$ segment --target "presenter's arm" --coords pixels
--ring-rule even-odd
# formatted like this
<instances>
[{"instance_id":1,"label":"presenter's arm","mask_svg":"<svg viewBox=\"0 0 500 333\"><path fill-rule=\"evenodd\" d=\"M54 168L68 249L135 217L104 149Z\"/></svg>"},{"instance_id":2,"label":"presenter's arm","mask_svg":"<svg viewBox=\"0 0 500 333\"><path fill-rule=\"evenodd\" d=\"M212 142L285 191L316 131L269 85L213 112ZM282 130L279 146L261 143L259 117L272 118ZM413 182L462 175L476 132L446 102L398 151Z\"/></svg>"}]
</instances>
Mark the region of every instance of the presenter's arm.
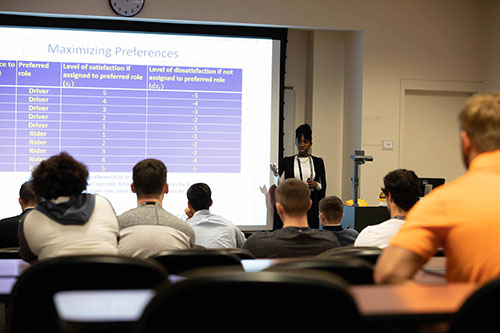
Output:
<instances>
[{"instance_id":1,"label":"presenter's arm","mask_svg":"<svg viewBox=\"0 0 500 333\"><path fill-rule=\"evenodd\" d=\"M315 180L314 180L312 184L320 193L320 197L322 198L325 196L327 183L326 185L326 174L324 162L322 158L316 157L314 158L318 161L317 162L315 167L317 167ZM322 185L320 186L316 185L318 184Z\"/></svg>"},{"instance_id":2,"label":"presenter's arm","mask_svg":"<svg viewBox=\"0 0 500 333\"><path fill-rule=\"evenodd\" d=\"M278 166L278 174L280 178L284 177L284 173L286 166L286 165L288 162L288 157L284 157L280 162Z\"/></svg>"}]
</instances>

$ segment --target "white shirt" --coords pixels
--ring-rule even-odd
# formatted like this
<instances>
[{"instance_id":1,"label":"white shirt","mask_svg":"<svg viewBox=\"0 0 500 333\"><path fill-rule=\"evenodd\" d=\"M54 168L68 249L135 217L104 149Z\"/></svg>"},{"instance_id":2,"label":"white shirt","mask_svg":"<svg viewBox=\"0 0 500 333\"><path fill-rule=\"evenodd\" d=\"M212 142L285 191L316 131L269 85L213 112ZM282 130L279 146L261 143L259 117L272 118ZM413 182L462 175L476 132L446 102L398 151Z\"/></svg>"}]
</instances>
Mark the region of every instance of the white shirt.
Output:
<instances>
[{"instance_id":1,"label":"white shirt","mask_svg":"<svg viewBox=\"0 0 500 333\"><path fill-rule=\"evenodd\" d=\"M246 239L242 231L230 221L218 215L211 213L208 209L196 211L195 213L191 218L187 220L188 224L193 228L196 236L196 245L200 245L209 248L241 248L246 240Z\"/></svg>"},{"instance_id":2,"label":"white shirt","mask_svg":"<svg viewBox=\"0 0 500 333\"><path fill-rule=\"evenodd\" d=\"M400 219L393 218L378 224L365 227L359 234L354 242L354 246L371 246L375 247L384 248L388 246L390 240L399 230L404 223L404 220Z\"/></svg>"},{"instance_id":3,"label":"white shirt","mask_svg":"<svg viewBox=\"0 0 500 333\"><path fill-rule=\"evenodd\" d=\"M312 157L308 156L309 157L297 157L297 155L294 159L294 175L296 179L302 180L303 180L306 184L308 179L314 179L315 175L314 163L313 162ZM316 187L316 190L322 190L322 185L319 181ZM284 180L284 171L279 179L279 183ZM302 179L301 178L301 170L302 172ZM300 168L298 167L300 162Z\"/></svg>"}]
</instances>

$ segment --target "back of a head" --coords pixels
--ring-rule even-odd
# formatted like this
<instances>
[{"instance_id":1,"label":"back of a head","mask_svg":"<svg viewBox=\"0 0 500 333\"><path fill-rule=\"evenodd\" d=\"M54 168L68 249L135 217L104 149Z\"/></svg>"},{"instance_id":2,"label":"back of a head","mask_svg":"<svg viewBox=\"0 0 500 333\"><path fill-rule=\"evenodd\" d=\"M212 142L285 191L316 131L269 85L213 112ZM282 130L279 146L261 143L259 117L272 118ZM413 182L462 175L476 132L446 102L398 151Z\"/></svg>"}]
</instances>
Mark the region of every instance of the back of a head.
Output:
<instances>
[{"instance_id":1,"label":"back of a head","mask_svg":"<svg viewBox=\"0 0 500 333\"><path fill-rule=\"evenodd\" d=\"M312 141L312 131L311 127L307 124L303 124L296 128L295 135L295 139L298 140L300 139L303 134L305 140L308 141Z\"/></svg>"},{"instance_id":2,"label":"back of a head","mask_svg":"<svg viewBox=\"0 0 500 333\"><path fill-rule=\"evenodd\" d=\"M190 204L195 211L197 211L210 208L211 202L211 189L207 184L203 183L196 183L189 188L187 192L187 197Z\"/></svg>"},{"instance_id":3,"label":"back of a head","mask_svg":"<svg viewBox=\"0 0 500 333\"><path fill-rule=\"evenodd\" d=\"M310 202L310 194L308 186L304 182L294 178L289 178L280 183L276 190L276 199L283 207L284 213L290 216L301 216L306 214L309 208Z\"/></svg>"},{"instance_id":4,"label":"back of a head","mask_svg":"<svg viewBox=\"0 0 500 333\"><path fill-rule=\"evenodd\" d=\"M35 192L33 188L33 183L31 180L25 182L21 185L19 193L19 197L25 205L35 205L39 202L39 198Z\"/></svg>"},{"instance_id":5,"label":"back of a head","mask_svg":"<svg viewBox=\"0 0 500 333\"><path fill-rule=\"evenodd\" d=\"M319 211L324 214L327 221L332 222L340 222L343 215L344 205L342 200L336 196L329 196L320 200L319 205Z\"/></svg>"},{"instance_id":6,"label":"back of a head","mask_svg":"<svg viewBox=\"0 0 500 333\"><path fill-rule=\"evenodd\" d=\"M37 196L47 200L54 199L61 196L69 196L81 194L87 187L88 170L85 165L75 160L72 156L65 152L53 156L46 160L41 162L35 169L32 174L32 183L33 189Z\"/></svg>"},{"instance_id":7,"label":"back of a head","mask_svg":"<svg viewBox=\"0 0 500 333\"><path fill-rule=\"evenodd\" d=\"M145 159L137 163L133 168L133 182L136 193L139 198L146 196L159 195L163 192L164 187L166 183L167 169L164 163L160 160L149 158L151 159Z\"/></svg>"},{"instance_id":8,"label":"back of a head","mask_svg":"<svg viewBox=\"0 0 500 333\"><path fill-rule=\"evenodd\" d=\"M384 187L382 190L386 195L390 193L392 198L397 206L404 211L409 211L412 207L421 197L421 188L419 180L414 171L403 169L398 169L388 173L384 178Z\"/></svg>"},{"instance_id":9,"label":"back of a head","mask_svg":"<svg viewBox=\"0 0 500 333\"><path fill-rule=\"evenodd\" d=\"M497 150L500 149L500 93L477 94L469 99L459 115L461 130L463 130L468 134L477 150L480 153Z\"/></svg>"}]
</instances>

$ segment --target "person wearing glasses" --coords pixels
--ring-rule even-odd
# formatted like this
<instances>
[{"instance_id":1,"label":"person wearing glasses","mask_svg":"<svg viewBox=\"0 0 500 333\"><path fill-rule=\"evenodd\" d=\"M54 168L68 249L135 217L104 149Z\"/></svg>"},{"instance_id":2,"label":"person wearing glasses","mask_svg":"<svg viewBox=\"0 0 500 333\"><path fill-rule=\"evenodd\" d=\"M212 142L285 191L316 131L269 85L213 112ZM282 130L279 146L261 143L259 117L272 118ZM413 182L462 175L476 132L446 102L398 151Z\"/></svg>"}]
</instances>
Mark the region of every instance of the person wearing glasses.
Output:
<instances>
[{"instance_id":1,"label":"person wearing glasses","mask_svg":"<svg viewBox=\"0 0 500 333\"><path fill-rule=\"evenodd\" d=\"M398 231L404 223L408 212L419 200L421 196L421 188L419 180L414 171L403 169L398 169L388 173L384 178L384 187L382 191L385 195L387 199L387 206L391 218L379 224L368 226L361 231L354 242L354 246L370 246L384 248L388 246L390 240Z\"/></svg>"}]
</instances>

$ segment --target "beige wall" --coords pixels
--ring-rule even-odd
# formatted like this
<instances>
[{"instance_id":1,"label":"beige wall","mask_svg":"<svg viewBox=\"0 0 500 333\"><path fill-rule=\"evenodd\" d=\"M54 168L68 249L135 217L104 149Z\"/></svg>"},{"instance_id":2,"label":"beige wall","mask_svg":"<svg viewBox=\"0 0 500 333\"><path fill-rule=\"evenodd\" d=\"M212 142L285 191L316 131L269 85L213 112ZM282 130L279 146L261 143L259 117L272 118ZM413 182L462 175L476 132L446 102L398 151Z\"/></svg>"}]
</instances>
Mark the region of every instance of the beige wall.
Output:
<instances>
[{"instance_id":1,"label":"beige wall","mask_svg":"<svg viewBox=\"0 0 500 333\"><path fill-rule=\"evenodd\" d=\"M376 205L382 177L389 171L398 167L400 96L401 80L481 81L486 78L490 89L498 85L499 75L486 76L486 73L499 73L500 68L495 62L500 56L498 46L483 46L484 40L495 41L500 32L485 35L482 24L487 12L492 26L498 27L498 5L493 0L349 0L308 0L265 0L244 1L214 0L210 1L190 0L147 0L145 8L137 17L145 19L178 20L284 26L314 31L314 52L306 47L311 44L311 33L299 32L290 34L289 52L294 52L287 65L287 84L297 87L296 123L307 120L313 123L314 139L314 153L323 156L328 164L329 194L343 194L345 201L351 189L346 189L352 169L345 157L353 152L347 150L356 144L356 135L344 131L356 127L352 119L361 118L361 148L374 157L374 161L362 166L361 197ZM40 1L36 0L3 0L0 4L0 11L33 12L85 15L114 16L106 1L100 0L77 1L73 0ZM382 151L373 133L379 133L381 139L394 141L394 151ZM320 62L335 76L318 74L312 59ZM483 7L488 3L496 12L487 11ZM328 143L335 140L342 142L330 148ZM338 129L343 132L331 134L330 128ZM358 59L351 59L352 55L362 58L362 67ZM346 35L334 31L354 31ZM313 82L313 88L305 86L306 82ZM362 88L356 79L362 77ZM344 128L336 125L344 120ZM487 58L486 51L495 52ZM355 112L361 108L361 116Z\"/></svg>"},{"instance_id":2,"label":"beige wall","mask_svg":"<svg viewBox=\"0 0 500 333\"><path fill-rule=\"evenodd\" d=\"M500 1L496 0L487 0L486 2L488 6L485 12L484 22L485 23L481 41L483 46L484 61L483 62L483 82L484 80L483 89L485 91L495 91L500 90Z\"/></svg>"}]
</instances>

